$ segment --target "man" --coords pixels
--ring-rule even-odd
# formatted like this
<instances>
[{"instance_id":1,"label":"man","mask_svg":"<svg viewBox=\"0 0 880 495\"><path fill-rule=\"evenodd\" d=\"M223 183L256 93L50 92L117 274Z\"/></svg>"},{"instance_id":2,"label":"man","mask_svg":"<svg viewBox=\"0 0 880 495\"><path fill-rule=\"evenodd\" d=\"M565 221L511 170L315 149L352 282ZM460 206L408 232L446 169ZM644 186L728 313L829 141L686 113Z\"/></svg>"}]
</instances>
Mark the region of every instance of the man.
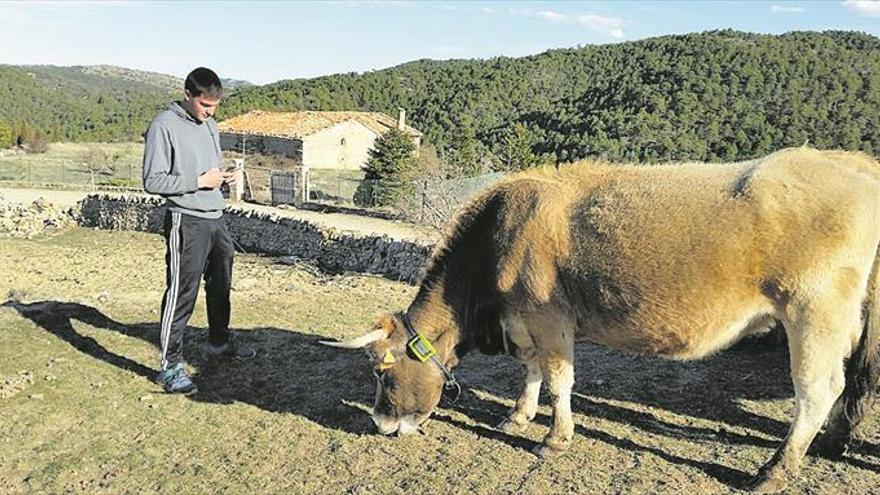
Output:
<instances>
[{"instance_id":1,"label":"man","mask_svg":"<svg viewBox=\"0 0 880 495\"><path fill-rule=\"evenodd\" d=\"M145 191L166 197L167 210L164 226L166 241L166 288L161 309L161 363L157 381L169 393L187 393L195 391L196 387L189 376L183 357L183 333L196 301L200 280L204 274L209 330L208 353L242 359L255 357L255 350L238 342L229 331L230 309L229 295L234 251L233 243L222 216L225 203L220 190L221 185L234 183L236 172L220 170L222 156L217 125L213 115L223 94L222 84L215 72L206 68L197 68L186 77L184 101L173 103L153 120L146 134L142 174Z\"/></svg>"}]
</instances>

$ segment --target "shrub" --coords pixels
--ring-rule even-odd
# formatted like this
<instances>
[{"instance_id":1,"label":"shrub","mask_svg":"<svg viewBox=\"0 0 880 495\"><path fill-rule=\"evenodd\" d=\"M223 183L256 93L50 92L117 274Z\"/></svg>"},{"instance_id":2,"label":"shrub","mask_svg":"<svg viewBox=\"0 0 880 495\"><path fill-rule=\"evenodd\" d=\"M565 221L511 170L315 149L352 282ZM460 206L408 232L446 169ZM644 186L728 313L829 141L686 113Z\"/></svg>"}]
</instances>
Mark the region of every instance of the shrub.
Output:
<instances>
[{"instance_id":1,"label":"shrub","mask_svg":"<svg viewBox=\"0 0 880 495\"><path fill-rule=\"evenodd\" d=\"M13 133L12 126L8 123L4 121L0 121L0 149L6 149L11 147L13 143Z\"/></svg>"},{"instance_id":2,"label":"shrub","mask_svg":"<svg viewBox=\"0 0 880 495\"><path fill-rule=\"evenodd\" d=\"M37 154L47 153L49 147L48 143L41 137L37 136L28 141L25 148L28 153Z\"/></svg>"}]
</instances>

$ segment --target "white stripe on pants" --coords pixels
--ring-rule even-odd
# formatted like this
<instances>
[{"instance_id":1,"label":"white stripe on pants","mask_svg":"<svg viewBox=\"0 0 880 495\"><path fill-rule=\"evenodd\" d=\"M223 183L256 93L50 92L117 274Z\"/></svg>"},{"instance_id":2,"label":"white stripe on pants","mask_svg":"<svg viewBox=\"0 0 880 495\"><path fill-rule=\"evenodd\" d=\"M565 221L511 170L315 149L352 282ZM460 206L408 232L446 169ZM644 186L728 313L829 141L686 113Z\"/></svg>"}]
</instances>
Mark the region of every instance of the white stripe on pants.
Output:
<instances>
[{"instance_id":1,"label":"white stripe on pants","mask_svg":"<svg viewBox=\"0 0 880 495\"><path fill-rule=\"evenodd\" d=\"M168 238L170 282L164 298L166 304L164 310L161 321L161 329L160 340L162 348L161 363L161 370L165 370L168 364L166 357L168 348L171 328L175 313L178 295L180 274L180 258L181 242L180 238L181 220L181 212L171 212L172 224Z\"/></svg>"}]
</instances>

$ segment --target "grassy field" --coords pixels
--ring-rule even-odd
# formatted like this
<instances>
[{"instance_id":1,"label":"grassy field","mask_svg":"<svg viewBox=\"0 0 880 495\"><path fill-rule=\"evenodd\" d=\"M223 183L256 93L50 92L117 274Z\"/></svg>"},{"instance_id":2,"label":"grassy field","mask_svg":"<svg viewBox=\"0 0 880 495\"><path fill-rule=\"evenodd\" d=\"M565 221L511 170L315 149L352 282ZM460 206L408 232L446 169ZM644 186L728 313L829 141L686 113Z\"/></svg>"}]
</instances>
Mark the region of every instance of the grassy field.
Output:
<instances>
[{"instance_id":1,"label":"grassy field","mask_svg":"<svg viewBox=\"0 0 880 495\"><path fill-rule=\"evenodd\" d=\"M377 436L368 415L373 395L372 375L364 353L317 346L320 338L347 338L367 329L377 312L405 308L416 288L374 277L323 275L307 265L286 266L269 257L237 255L233 286L233 324L260 352L258 359L237 363L209 359L202 350L206 338L204 302L199 301L186 338L187 355L200 391L192 396L167 396L151 381L157 364L158 313L163 281L163 242L160 236L140 233L94 231L80 228L27 240L0 240L0 335L0 493L486 493L735 493L771 454L785 432L793 406L785 351L768 348L728 351L702 362L684 363L624 355L586 344L578 345L573 408L577 432L571 451L553 460L540 460L529 452L548 430L549 409L542 405L536 423L519 437L493 430L512 403L521 381L519 366L508 358L468 355L456 372L466 391L456 404L444 402L421 434L396 439ZM808 456L801 476L793 482L791 493L877 493L880 488L880 426L876 415L868 419L868 440L837 462Z\"/></svg>"},{"instance_id":2,"label":"grassy field","mask_svg":"<svg viewBox=\"0 0 880 495\"><path fill-rule=\"evenodd\" d=\"M36 154L14 153L7 151L0 153L0 181L11 181L31 183L73 184L85 185L94 183L99 184L130 186L139 186L143 151L143 143L50 143L47 153ZM90 164L94 170L90 170Z\"/></svg>"}]
</instances>

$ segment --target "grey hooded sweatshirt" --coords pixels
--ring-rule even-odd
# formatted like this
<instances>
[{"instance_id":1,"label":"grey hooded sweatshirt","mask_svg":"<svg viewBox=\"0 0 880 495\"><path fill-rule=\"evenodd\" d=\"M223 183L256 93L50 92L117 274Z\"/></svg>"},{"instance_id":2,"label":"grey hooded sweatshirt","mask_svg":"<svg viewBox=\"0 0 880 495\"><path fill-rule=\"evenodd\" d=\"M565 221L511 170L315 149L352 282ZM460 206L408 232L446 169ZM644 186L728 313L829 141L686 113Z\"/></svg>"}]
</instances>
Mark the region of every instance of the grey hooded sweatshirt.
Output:
<instances>
[{"instance_id":1,"label":"grey hooded sweatshirt","mask_svg":"<svg viewBox=\"0 0 880 495\"><path fill-rule=\"evenodd\" d=\"M211 169L221 167L222 154L219 142L219 134L216 121L211 117L202 123L190 115L178 102L173 102L152 121L146 134L142 174L144 189L149 193L164 196L170 210L205 218L219 218L226 204L219 189L198 189L198 176Z\"/></svg>"}]
</instances>

